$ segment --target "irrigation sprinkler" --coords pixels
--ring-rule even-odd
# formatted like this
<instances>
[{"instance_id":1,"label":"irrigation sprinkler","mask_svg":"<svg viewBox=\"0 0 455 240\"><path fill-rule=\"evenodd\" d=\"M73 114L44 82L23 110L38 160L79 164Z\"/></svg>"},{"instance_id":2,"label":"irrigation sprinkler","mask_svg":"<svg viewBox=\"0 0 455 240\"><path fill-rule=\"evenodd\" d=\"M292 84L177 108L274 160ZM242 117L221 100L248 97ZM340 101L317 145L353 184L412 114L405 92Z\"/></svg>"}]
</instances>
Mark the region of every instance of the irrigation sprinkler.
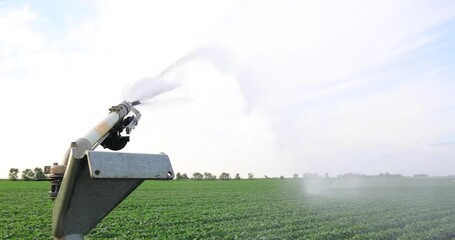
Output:
<instances>
[{"instance_id":1,"label":"irrigation sprinkler","mask_svg":"<svg viewBox=\"0 0 455 240\"><path fill-rule=\"evenodd\" d=\"M84 235L92 229L111 211L120 203L145 180L149 179L158 180L168 180L173 179L174 175L170 160L166 154L145 154L99 151L94 151L99 145L114 151L123 149L129 141L129 136L121 136L124 130L129 135L136 126L141 116L140 112L134 106L141 103L137 101L130 102L124 101L118 105L111 107L108 115L90 131L84 136L71 144L61 164L54 163L54 166L45 166L45 173L49 174L51 185L49 196L54 202L52 221L52 232L55 239L69 240L78 239L84 239Z\"/></svg>"}]
</instances>

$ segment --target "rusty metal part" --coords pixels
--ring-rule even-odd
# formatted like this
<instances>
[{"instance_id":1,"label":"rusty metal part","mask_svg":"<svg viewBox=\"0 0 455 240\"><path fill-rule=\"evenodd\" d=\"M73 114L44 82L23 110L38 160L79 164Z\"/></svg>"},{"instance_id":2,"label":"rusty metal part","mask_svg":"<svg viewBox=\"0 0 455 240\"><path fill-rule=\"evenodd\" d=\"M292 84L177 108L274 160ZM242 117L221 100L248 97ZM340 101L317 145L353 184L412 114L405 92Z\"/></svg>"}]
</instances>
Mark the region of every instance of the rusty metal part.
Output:
<instances>
[{"instance_id":1,"label":"rusty metal part","mask_svg":"<svg viewBox=\"0 0 455 240\"><path fill-rule=\"evenodd\" d=\"M48 178L51 184L51 189L49 192L49 197L53 200L57 197L61 184L64 174L66 170L66 166L64 165L58 165L58 163L54 163L53 166L45 166L44 169L45 174L49 174Z\"/></svg>"},{"instance_id":2,"label":"rusty metal part","mask_svg":"<svg viewBox=\"0 0 455 240\"><path fill-rule=\"evenodd\" d=\"M62 165L57 165L59 164L55 163L54 164L50 169L50 173L48 174L55 175L64 175L66 168L66 166Z\"/></svg>"},{"instance_id":3,"label":"rusty metal part","mask_svg":"<svg viewBox=\"0 0 455 240\"><path fill-rule=\"evenodd\" d=\"M109 131L110 127L108 123L103 121L104 122L100 122L93 130L97 133L102 136L103 135L107 132Z\"/></svg>"}]
</instances>

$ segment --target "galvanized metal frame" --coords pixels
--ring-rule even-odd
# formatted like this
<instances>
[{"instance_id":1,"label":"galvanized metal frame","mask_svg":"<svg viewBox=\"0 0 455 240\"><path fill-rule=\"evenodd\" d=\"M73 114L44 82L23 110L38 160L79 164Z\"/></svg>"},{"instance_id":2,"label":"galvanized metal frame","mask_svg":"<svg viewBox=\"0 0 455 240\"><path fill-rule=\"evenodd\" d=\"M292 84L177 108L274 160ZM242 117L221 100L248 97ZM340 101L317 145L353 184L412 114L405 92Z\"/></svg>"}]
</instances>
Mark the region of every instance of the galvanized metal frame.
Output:
<instances>
[{"instance_id":1,"label":"galvanized metal frame","mask_svg":"<svg viewBox=\"0 0 455 240\"><path fill-rule=\"evenodd\" d=\"M132 107L131 103L124 102L112 108L108 116L82 138L72 143L61 164L66 165L66 169L57 198L55 199L52 220L52 231L55 239L63 239L67 240L82 239L100 221L146 179L172 179L174 175L168 156L164 154L101 153L91 151L108 135L110 130L133 109L135 114L139 112ZM135 127L129 126L130 130ZM103 174L99 174L101 170Z\"/></svg>"}]
</instances>

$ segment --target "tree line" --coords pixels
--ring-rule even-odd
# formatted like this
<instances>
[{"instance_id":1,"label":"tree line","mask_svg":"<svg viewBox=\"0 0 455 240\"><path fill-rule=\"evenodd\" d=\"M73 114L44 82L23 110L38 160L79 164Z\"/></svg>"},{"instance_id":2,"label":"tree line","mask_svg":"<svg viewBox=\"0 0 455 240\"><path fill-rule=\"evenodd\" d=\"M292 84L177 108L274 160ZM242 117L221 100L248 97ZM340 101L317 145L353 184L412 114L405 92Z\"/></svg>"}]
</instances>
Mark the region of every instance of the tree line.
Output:
<instances>
[{"instance_id":1,"label":"tree line","mask_svg":"<svg viewBox=\"0 0 455 240\"><path fill-rule=\"evenodd\" d=\"M223 172L218 176L214 174L207 172L202 173L198 172L193 173L191 178L185 173L181 174L179 171L176 175L176 180L183 180L187 179L198 180L214 180L218 179L223 180L228 180L232 179L231 175L227 172ZM238 180L242 179L239 173L236 173L233 179ZM252 173L248 173L248 179L253 179L254 175Z\"/></svg>"},{"instance_id":2,"label":"tree line","mask_svg":"<svg viewBox=\"0 0 455 240\"><path fill-rule=\"evenodd\" d=\"M42 169L42 168L37 167L33 169L34 170L28 168L22 171L21 174L21 179L27 181L38 180L47 179L47 177L44 173ZM17 168L11 168L9 171L9 179L15 181L19 179L18 173L19 175L19 169Z\"/></svg>"},{"instance_id":3,"label":"tree line","mask_svg":"<svg viewBox=\"0 0 455 240\"><path fill-rule=\"evenodd\" d=\"M232 179L238 180L242 179L239 173L236 173L234 177L232 178L230 174L226 172L223 172L218 176L214 174L207 172L202 173L198 172L194 172L191 178L185 173L181 174L179 171L176 175L176 180L190 179L197 180L214 180L218 179L223 180L228 180ZM37 167L32 170L28 168L21 172L21 179L27 181L48 179L44 173L42 168ZM9 171L9 179L13 181L19 180L19 172L20 172L18 168L11 168ZM254 175L252 173L248 173L248 179L253 179Z\"/></svg>"},{"instance_id":4,"label":"tree line","mask_svg":"<svg viewBox=\"0 0 455 240\"><path fill-rule=\"evenodd\" d=\"M178 172L175 179L178 180L192 179L193 180L231 180L229 179L239 180L243 178L237 172L233 178L228 172L223 172L218 176L209 172L194 172L190 178L186 173L182 173ZM26 181L39 180L45 180L49 178L44 174L43 169L37 167L32 170L28 168L21 172L21 179ZM405 177L400 174L383 173L376 175L368 175L352 173L346 173L341 175L337 175L336 178L358 178L375 177L388 178ZM326 172L324 175L319 175L316 173L304 173L301 177L305 179L331 178ZM9 171L9 179L13 181L19 180L19 169L15 168L11 168ZM428 177L428 175L424 174L416 174L411 177ZM247 179L253 179L254 177L253 173L247 173ZM300 178L299 174L295 173L292 177L296 179ZM269 178L266 174L263 178L267 179ZM280 176L279 179L284 179L284 176Z\"/></svg>"}]
</instances>

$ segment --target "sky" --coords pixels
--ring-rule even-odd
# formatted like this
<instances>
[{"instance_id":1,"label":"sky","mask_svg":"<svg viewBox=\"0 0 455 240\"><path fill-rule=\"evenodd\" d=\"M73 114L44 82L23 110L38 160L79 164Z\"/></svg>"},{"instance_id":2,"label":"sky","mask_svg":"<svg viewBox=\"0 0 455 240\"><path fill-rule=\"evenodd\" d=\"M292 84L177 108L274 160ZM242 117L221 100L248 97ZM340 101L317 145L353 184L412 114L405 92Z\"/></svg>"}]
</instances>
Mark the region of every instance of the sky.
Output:
<instances>
[{"instance_id":1,"label":"sky","mask_svg":"<svg viewBox=\"0 0 455 240\"><path fill-rule=\"evenodd\" d=\"M379 174L383 173L455 175L455 6L455 2L423 0L373 1L143 1L18 1L0 0L0 93L3 133L1 141L0 178L7 178L9 168L35 168L61 161L70 143L81 137L105 117L110 106L120 103L129 86L142 79L155 76L183 57L191 55L191 59L177 66L166 77L181 84L179 88L166 93L138 108L142 117L123 152L159 153L164 152L169 155L175 172L187 173L200 172L222 173L276 177L309 172L334 176L345 173Z\"/></svg>"}]
</instances>

